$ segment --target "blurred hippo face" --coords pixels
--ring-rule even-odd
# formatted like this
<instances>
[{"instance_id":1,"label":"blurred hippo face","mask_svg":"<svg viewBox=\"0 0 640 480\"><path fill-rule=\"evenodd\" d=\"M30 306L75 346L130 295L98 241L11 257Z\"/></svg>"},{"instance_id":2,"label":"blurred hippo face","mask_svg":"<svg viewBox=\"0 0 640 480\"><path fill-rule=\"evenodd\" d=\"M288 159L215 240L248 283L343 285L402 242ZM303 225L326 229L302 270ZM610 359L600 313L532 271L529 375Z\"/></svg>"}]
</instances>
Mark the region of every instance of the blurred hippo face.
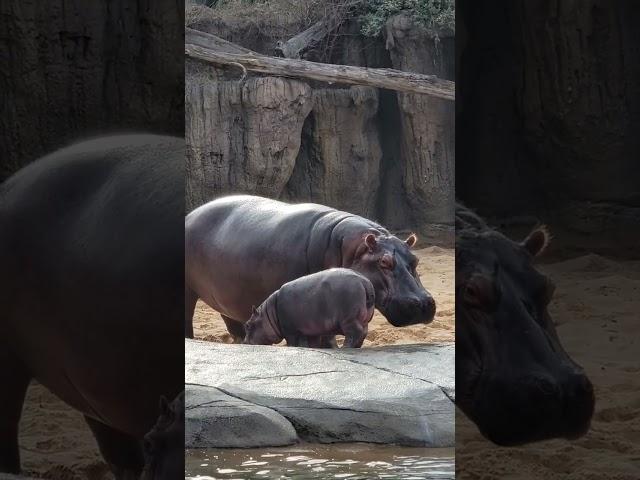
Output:
<instances>
[{"instance_id":1,"label":"blurred hippo face","mask_svg":"<svg viewBox=\"0 0 640 480\"><path fill-rule=\"evenodd\" d=\"M254 306L252 309L252 314L249 320L244 325L246 334L243 343L245 344L260 345L270 345L278 343L283 339L272 323L263 304L256 309Z\"/></svg>"},{"instance_id":2,"label":"blurred hippo face","mask_svg":"<svg viewBox=\"0 0 640 480\"><path fill-rule=\"evenodd\" d=\"M459 233L456 244L456 382L458 393L457 404L488 439L499 445L514 445L551 438L577 438L588 431L594 407L594 397L592 385L581 367L570 358L561 345L547 307L554 295L554 284L532 266L534 257L543 251L549 240L548 231L543 227L534 230L523 242L517 243L492 230Z\"/></svg>"},{"instance_id":3,"label":"blurred hippo face","mask_svg":"<svg viewBox=\"0 0 640 480\"><path fill-rule=\"evenodd\" d=\"M423 286L417 273L418 258L409 250L417 241L417 237L413 234L403 241L394 236L377 236L369 233L364 239L354 262L351 268L362 274L370 280L374 286L376 299L376 308L381 311L391 324L398 327L422 323L430 323L434 318L436 307L432 297Z\"/></svg>"},{"instance_id":4,"label":"blurred hippo face","mask_svg":"<svg viewBox=\"0 0 640 480\"><path fill-rule=\"evenodd\" d=\"M144 437L145 468L141 476L141 480L169 480L182 477L184 473L184 391L171 404L162 396L160 403L160 416L154 428Z\"/></svg>"}]
</instances>

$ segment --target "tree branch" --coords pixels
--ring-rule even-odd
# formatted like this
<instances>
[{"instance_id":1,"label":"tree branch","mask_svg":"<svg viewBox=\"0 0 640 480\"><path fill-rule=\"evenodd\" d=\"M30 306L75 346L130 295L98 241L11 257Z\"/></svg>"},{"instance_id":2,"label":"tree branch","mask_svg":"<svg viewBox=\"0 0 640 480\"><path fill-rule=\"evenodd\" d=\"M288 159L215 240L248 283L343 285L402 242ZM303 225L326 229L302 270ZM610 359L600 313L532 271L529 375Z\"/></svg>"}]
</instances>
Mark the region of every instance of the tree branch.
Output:
<instances>
[{"instance_id":1,"label":"tree branch","mask_svg":"<svg viewBox=\"0 0 640 480\"><path fill-rule=\"evenodd\" d=\"M204 46L201 44L185 43L185 54L189 57L205 62L223 66L233 64L239 64L245 67L247 71L277 76L301 78L332 83L368 86L406 92L425 94L449 100L455 100L455 82L438 78L434 76L407 72L391 69L381 69L319 63L304 60L270 57L258 54L249 50L241 53L230 53L215 47ZM231 43L220 39L223 43L224 50L229 50Z\"/></svg>"}]
</instances>

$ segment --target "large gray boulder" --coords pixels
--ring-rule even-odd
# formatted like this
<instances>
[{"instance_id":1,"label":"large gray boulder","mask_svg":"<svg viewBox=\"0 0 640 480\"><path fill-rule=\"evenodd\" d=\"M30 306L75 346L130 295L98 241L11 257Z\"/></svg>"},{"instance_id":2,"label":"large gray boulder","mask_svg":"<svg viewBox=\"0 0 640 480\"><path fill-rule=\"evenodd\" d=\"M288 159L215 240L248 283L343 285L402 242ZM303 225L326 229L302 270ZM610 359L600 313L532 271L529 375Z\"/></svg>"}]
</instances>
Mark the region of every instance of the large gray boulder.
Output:
<instances>
[{"instance_id":1,"label":"large gray boulder","mask_svg":"<svg viewBox=\"0 0 640 480\"><path fill-rule=\"evenodd\" d=\"M190 385L186 392L185 399L185 448L245 447L249 445L254 447L291 445L298 441L296 432L292 425L281 415L274 410L250 403L226 394L217 388L197 385Z\"/></svg>"},{"instance_id":2,"label":"large gray boulder","mask_svg":"<svg viewBox=\"0 0 640 480\"><path fill-rule=\"evenodd\" d=\"M302 440L320 442L358 442L389 443L412 446L446 447L454 445L454 346L430 345L395 346L353 350L324 350L243 345L230 345L190 340L185 341L185 378L188 409L190 395L203 404L221 399L220 392L246 403L237 403L234 407L265 413L260 407L274 411L287 419ZM242 423L243 417L237 415L232 432L219 432L220 438L240 433L244 447L262 446L273 430L264 422L249 421ZM187 439L192 428L204 428L193 418L187 421ZM254 437L263 443L254 443Z\"/></svg>"}]
</instances>

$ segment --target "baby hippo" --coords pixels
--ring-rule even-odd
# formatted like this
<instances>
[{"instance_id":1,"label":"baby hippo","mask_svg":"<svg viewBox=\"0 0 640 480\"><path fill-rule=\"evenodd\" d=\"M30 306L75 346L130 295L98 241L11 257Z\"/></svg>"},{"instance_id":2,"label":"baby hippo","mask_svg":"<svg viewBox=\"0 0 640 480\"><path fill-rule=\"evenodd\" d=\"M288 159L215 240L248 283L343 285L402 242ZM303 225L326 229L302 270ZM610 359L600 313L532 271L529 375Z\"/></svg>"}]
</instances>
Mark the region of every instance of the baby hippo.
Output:
<instances>
[{"instance_id":1,"label":"baby hippo","mask_svg":"<svg viewBox=\"0 0 640 480\"><path fill-rule=\"evenodd\" d=\"M302 277L287 283L271 295L255 310L245 326L247 334L243 343L268 345L280 342L284 338L289 346L320 346L322 337L332 337L337 334L345 335L344 347L360 348L367 334L368 324L373 316L375 299L374 288L369 280L355 271L342 268L333 268Z\"/></svg>"}]
</instances>

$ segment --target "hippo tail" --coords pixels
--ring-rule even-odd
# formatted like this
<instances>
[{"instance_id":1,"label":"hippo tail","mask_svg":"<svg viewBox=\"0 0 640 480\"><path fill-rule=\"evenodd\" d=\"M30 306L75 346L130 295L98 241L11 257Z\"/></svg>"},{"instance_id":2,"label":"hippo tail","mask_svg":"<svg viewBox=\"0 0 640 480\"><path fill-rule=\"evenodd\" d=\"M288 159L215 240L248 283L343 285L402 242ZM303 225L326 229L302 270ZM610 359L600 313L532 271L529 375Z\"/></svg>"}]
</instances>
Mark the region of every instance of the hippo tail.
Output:
<instances>
[{"instance_id":1,"label":"hippo tail","mask_svg":"<svg viewBox=\"0 0 640 480\"><path fill-rule=\"evenodd\" d=\"M364 283L366 298L366 308L368 309L372 308L375 304L375 291L372 284L368 279Z\"/></svg>"}]
</instances>

